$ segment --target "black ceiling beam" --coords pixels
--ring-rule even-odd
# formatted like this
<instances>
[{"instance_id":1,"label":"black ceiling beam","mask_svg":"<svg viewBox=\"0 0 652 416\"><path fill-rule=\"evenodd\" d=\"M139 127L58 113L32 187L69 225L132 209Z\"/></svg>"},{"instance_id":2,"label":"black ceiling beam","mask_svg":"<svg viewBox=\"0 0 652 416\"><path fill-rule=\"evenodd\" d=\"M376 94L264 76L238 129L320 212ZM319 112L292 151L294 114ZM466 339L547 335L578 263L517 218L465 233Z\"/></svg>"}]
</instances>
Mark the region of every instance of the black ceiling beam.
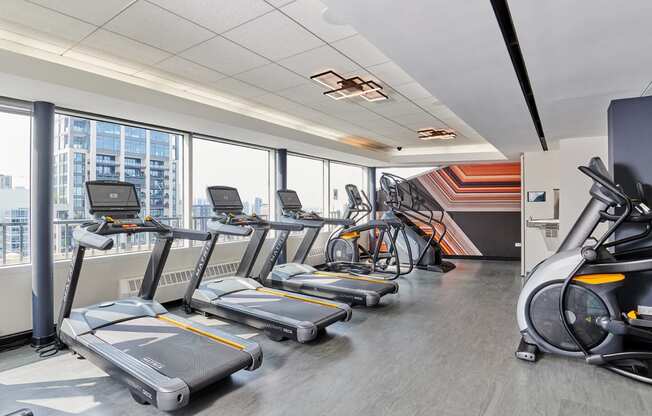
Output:
<instances>
[{"instance_id":1,"label":"black ceiling beam","mask_svg":"<svg viewBox=\"0 0 652 416\"><path fill-rule=\"evenodd\" d=\"M490 0L506 45L509 54L523 94L543 150L547 151L548 147L538 110L525 63L511 15L507 0Z\"/></svg>"}]
</instances>

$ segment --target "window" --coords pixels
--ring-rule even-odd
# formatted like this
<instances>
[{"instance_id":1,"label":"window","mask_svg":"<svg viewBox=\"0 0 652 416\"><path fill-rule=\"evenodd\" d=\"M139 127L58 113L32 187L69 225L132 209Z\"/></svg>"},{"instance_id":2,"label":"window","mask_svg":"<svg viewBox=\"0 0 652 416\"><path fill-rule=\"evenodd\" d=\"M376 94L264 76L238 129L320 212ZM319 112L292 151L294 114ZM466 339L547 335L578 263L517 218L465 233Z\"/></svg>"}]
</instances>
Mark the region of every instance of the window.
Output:
<instances>
[{"instance_id":1,"label":"window","mask_svg":"<svg viewBox=\"0 0 652 416\"><path fill-rule=\"evenodd\" d=\"M346 193L345 186L349 184L356 185L360 191L367 192L366 185L366 169L359 166L331 162L329 171L330 175L330 190L329 194L330 200L330 211L329 213L331 218L342 218L346 207L348 203L348 197Z\"/></svg>"},{"instance_id":2,"label":"window","mask_svg":"<svg viewBox=\"0 0 652 416\"><path fill-rule=\"evenodd\" d=\"M255 213L264 218L269 218L270 212L270 184L269 165L270 153L266 150L229 144L211 140L194 138L193 143L193 201L192 210L193 220L191 224L193 228L206 230L206 220L212 216L212 206L206 194L207 187L218 185L230 186L238 189L246 213Z\"/></svg>"},{"instance_id":3,"label":"window","mask_svg":"<svg viewBox=\"0 0 652 416\"><path fill-rule=\"evenodd\" d=\"M304 210L315 212L321 215L325 212L324 207L324 160L303 157L294 155L288 155L287 160L287 184L288 188L296 191L301 202Z\"/></svg>"},{"instance_id":4,"label":"window","mask_svg":"<svg viewBox=\"0 0 652 416\"><path fill-rule=\"evenodd\" d=\"M89 218L85 186L87 180L123 180L136 185L142 206L141 215L149 214L173 226L183 226L182 188L182 135L114 123L64 115L56 115L55 122L57 135L54 160L57 177L56 185L54 240L55 259L69 257L73 247L72 230ZM154 239L153 235L128 236L119 236L110 253L150 249ZM94 141L89 139L87 147L75 146L74 136L81 131L87 131L96 137ZM153 154L155 136L159 143L165 141L167 151ZM90 251L90 255L103 253ZM177 241L182 246L184 241Z\"/></svg>"},{"instance_id":5,"label":"window","mask_svg":"<svg viewBox=\"0 0 652 416\"><path fill-rule=\"evenodd\" d=\"M29 192L30 180L30 115L0 111L0 128L2 132L0 136L0 266L29 262L29 210L30 196Z\"/></svg>"}]
</instances>

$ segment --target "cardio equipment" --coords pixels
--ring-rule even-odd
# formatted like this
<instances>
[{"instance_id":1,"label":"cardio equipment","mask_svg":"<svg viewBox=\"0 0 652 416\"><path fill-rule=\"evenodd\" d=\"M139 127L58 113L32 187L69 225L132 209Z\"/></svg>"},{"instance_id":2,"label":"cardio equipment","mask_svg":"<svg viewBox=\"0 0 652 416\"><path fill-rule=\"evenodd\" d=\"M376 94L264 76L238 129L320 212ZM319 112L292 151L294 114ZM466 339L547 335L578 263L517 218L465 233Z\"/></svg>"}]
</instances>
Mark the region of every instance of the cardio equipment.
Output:
<instances>
[{"instance_id":1,"label":"cardio equipment","mask_svg":"<svg viewBox=\"0 0 652 416\"><path fill-rule=\"evenodd\" d=\"M298 224L268 222L255 215L248 215L242 212L243 206L237 189L224 186L213 186L206 189L216 215L207 223L211 238L205 244L196 265L184 298L184 304L188 313L195 310L243 323L262 330L271 338L278 341L288 338L304 343L315 339L320 331L335 322L350 320L351 308L345 304L321 300L313 297L266 288L249 276L270 229L279 230L302 230L302 226ZM243 236L252 235L235 275L216 279L202 283L202 279L217 241L220 235Z\"/></svg>"},{"instance_id":2,"label":"cardio equipment","mask_svg":"<svg viewBox=\"0 0 652 416\"><path fill-rule=\"evenodd\" d=\"M378 273L373 277L386 278L392 280L412 272L413 264L411 253L406 256L409 265L407 269L401 269L401 263L396 245L396 237L395 230L399 230L403 237L407 239L403 223L398 220L383 220L369 219L365 222L361 222L371 214L371 205L365 193L359 191L356 185L347 184L345 188L348 198L344 219L350 220L354 223L340 226L332 232L327 242L325 256L326 262L325 266L326 270L339 271L345 271L355 274L369 275L373 273ZM371 252L366 247L358 242L363 232L368 232L369 244L374 247ZM389 242L386 251L382 252L382 246L385 241ZM410 250L409 244L406 250Z\"/></svg>"},{"instance_id":3,"label":"cardio equipment","mask_svg":"<svg viewBox=\"0 0 652 416\"><path fill-rule=\"evenodd\" d=\"M652 215L646 205L629 197L613 181L601 160L597 157L590 160L589 166L579 166L580 171L593 179L590 200L556 253L535 267L529 276L518 299L517 318L522 338L515 357L535 362L539 351L574 357L584 357L588 364L599 365L629 378L652 384L652 370L649 366L652 356L649 347L652 340L652 318L649 306L638 305L637 310L625 311L618 298L619 291L629 285L625 273L652 270L652 258L640 256L641 249L626 250L613 253L607 248L642 240L650 234ZM617 229L626 223L645 224L645 231L618 240L608 241ZM597 225L604 220L613 222L599 238L591 237ZM626 348L627 343L647 343L644 348L637 347L633 350ZM614 214L608 211L617 208L621 210Z\"/></svg>"},{"instance_id":4,"label":"cardio equipment","mask_svg":"<svg viewBox=\"0 0 652 416\"><path fill-rule=\"evenodd\" d=\"M276 265L277 260L285 246L290 233L289 229L277 232L277 236L269 255L263 265L260 276L261 283L266 286L279 288L294 292L335 300L352 305L375 306L379 304L381 297L398 292L398 284L393 281L355 275L339 272L320 271L310 265L304 264L314 243L318 236L320 231L325 224L345 225L353 225L352 220L334 219L326 219L313 212L302 211L302 205L296 192L292 190L278 190L277 194L280 207L282 211L282 221L287 223L298 224L306 229L306 233L299 246L291 263Z\"/></svg>"},{"instance_id":5,"label":"cardio equipment","mask_svg":"<svg viewBox=\"0 0 652 416\"><path fill-rule=\"evenodd\" d=\"M441 243L447 232L447 228L443 221L444 212L442 208L439 218L435 217L434 207L436 204L431 197L403 178L393 174L383 173L380 179L380 186L385 198L385 203L389 208L382 217L383 220L390 221L400 220L405 226L405 235L398 236L398 229L394 230L399 257L403 258L411 257L415 267L419 269L444 273L450 271L456 267L453 263L442 260L442 254ZM422 230L419 224L423 224L430 229L429 233ZM442 232L436 231L438 226Z\"/></svg>"},{"instance_id":6,"label":"cardio equipment","mask_svg":"<svg viewBox=\"0 0 652 416\"><path fill-rule=\"evenodd\" d=\"M74 229L73 236L76 244L57 323L57 334L59 341L81 356L88 359L109 374L127 384L134 400L142 404L150 404L167 411L178 409L188 404L191 394L241 369L254 370L261 364L262 354L258 344L172 314L153 299L174 239L206 241L211 237L209 233L175 228L162 224L149 216L139 218L140 206L135 185L117 181L88 181L86 187L90 210L96 219ZM156 241L137 297L111 301L76 309L72 307L85 253L88 249L106 251L113 247L119 234L135 237L143 233L155 233Z\"/></svg>"}]
</instances>

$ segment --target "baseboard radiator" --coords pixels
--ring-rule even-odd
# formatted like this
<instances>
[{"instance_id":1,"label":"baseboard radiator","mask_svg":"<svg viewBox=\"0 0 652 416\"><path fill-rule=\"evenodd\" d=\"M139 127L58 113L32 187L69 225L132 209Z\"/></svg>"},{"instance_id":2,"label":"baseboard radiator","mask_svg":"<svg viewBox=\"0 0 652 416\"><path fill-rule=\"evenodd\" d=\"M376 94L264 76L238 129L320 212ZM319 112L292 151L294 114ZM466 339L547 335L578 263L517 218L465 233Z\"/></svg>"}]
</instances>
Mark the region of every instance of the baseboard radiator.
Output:
<instances>
[{"instance_id":1,"label":"baseboard radiator","mask_svg":"<svg viewBox=\"0 0 652 416\"><path fill-rule=\"evenodd\" d=\"M179 299L182 297L192 273L193 269L188 269L164 273L161 277L157 293L157 299L164 301L169 301ZM203 280L208 280L219 277L234 275L238 268L239 262L228 262L224 263L212 264L207 267ZM137 295L142 284L143 278L141 277L123 279L119 281L119 298L133 297Z\"/></svg>"}]
</instances>

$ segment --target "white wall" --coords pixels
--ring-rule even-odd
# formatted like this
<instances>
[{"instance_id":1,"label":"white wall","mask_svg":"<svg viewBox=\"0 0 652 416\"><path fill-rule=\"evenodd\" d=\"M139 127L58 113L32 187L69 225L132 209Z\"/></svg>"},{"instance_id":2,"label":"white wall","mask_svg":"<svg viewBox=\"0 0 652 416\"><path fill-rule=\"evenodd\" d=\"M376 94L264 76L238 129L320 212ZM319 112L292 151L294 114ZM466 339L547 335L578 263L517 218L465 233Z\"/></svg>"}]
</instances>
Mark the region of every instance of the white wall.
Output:
<instances>
[{"instance_id":1,"label":"white wall","mask_svg":"<svg viewBox=\"0 0 652 416\"><path fill-rule=\"evenodd\" d=\"M523 247L522 270L525 274L540 261L551 255L555 251L547 250L541 230L525 227L525 220L531 217L536 218L551 218L553 214L553 204L552 189L556 188L560 189L559 212L559 229L557 244L561 243L590 198L588 191L592 182L576 168L581 165L586 165L593 156L600 156L608 165L608 141L606 136L594 137L570 138L560 140L555 144L558 149L547 152L529 152L524 154L523 163L523 198L527 197L527 191L544 190L548 192L546 203L529 203L525 200L522 214L523 224ZM596 229L597 234L606 226L602 224Z\"/></svg>"},{"instance_id":2,"label":"white wall","mask_svg":"<svg viewBox=\"0 0 652 416\"><path fill-rule=\"evenodd\" d=\"M75 306L82 306L115 299L119 292L119 283L120 279L143 277L150 252L141 252L111 256L91 257L85 259L75 301ZM0 336L31 330L31 265L0 267L0 280L2 287L0 294ZM172 248L164 273L192 269L199 255L200 247ZM210 264L239 261L247 242L232 242L216 246ZM59 261L55 263L54 274L55 320L68 272L70 261ZM185 287L173 291L167 290L157 292L157 299L164 302L182 298ZM288 259L298 247L300 236L292 236L288 242ZM324 246L329 233L321 233L313 248L320 248ZM264 259L268 253L273 239L268 239L258 259ZM258 263L253 273L256 274L261 267ZM319 262L319 259L313 258L311 263Z\"/></svg>"},{"instance_id":3,"label":"white wall","mask_svg":"<svg viewBox=\"0 0 652 416\"><path fill-rule=\"evenodd\" d=\"M560 140L559 144L560 152L560 173L562 180L563 192L560 201L560 239L564 238L587 203L590 197L588 192L592 182L589 178L578 170L578 166L587 164L592 157L600 156L608 167L608 138L605 136L595 137L573 138Z\"/></svg>"},{"instance_id":4,"label":"white wall","mask_svg":"<svg viewBox=\"0 0 652 416\"><path fill-rule=\"evenodd\" d=\"M559 167L560 161L560 151L553 150L545 152L524 152L522 185L523 193L522 230L523 235L522 270L526 273L542 260L555 252L548 249L541 229L525 227L526 220L531 218L538 219L553 218L554 210L554 189L560 189L563 196L562 185L560 181ZM527 191L546 191L546 202L527 202Z\"/></svg>"}]
</instances>

